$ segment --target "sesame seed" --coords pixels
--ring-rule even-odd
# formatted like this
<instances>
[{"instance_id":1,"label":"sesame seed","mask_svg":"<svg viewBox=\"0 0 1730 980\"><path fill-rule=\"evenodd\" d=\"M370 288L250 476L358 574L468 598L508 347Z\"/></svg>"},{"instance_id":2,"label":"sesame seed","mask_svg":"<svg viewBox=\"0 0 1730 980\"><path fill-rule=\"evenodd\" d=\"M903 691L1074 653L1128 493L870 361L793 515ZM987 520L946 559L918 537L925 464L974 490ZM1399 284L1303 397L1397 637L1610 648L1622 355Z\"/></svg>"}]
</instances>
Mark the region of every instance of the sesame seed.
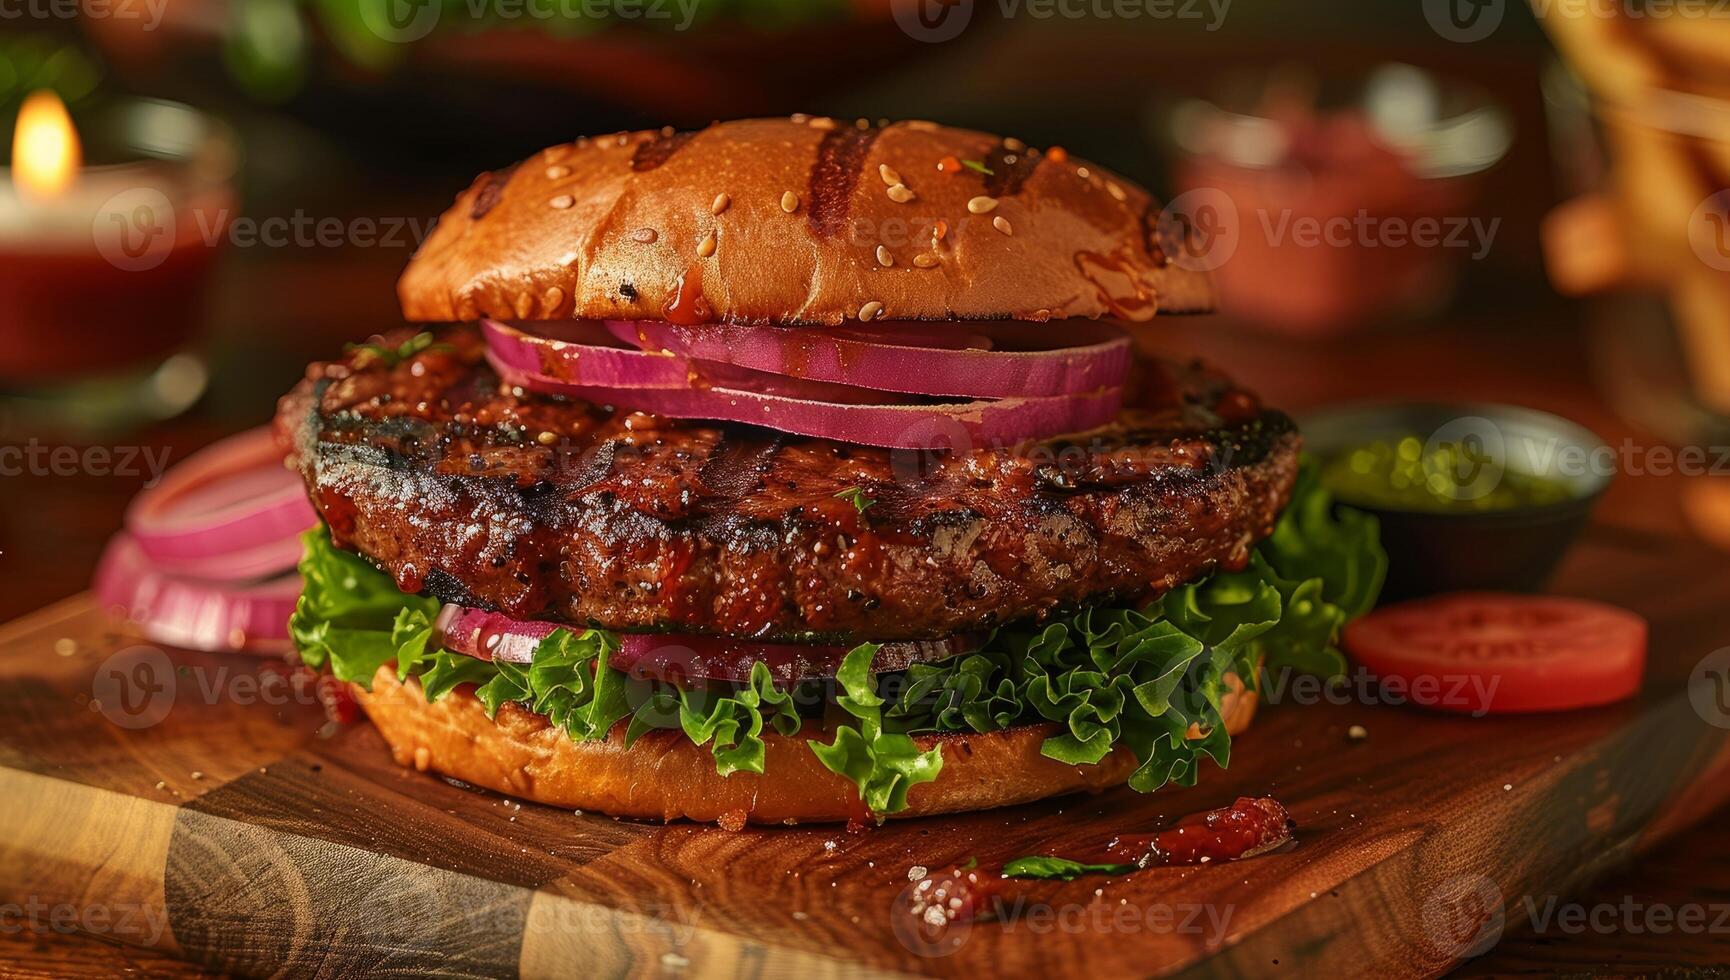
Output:
<instances>
[{"instance_id":1,"label":"sesame seed","mask_svg":"<svg viewBox=\"0 0 1730 980\"><path fill-rule=\"evenodd\" d=\"M718 216L727 210L731 202L730 196L724 192L716 196L711 206L711 213Z\"/></svg>"},{"instance_id":2,"label":"sesame seed","mask_svg":"<svg viewBox=\"0 0 1730 980\"><path fill-rule=\"evenodd\" d=\"M925 120L909 120L904 124L910 129L927 132L935 131L937 127L935 123Z\"/></svg>"},{"instance_id":3,"label":"sesame seed","mask_svg":"<svg viewBox=\"0 0 1730 980\"><path fill-rule=\"evenodd\" d=\"M903 183L903 181L899 173L887 164L880 164L878 172L885 185L892 186Z\"/></svg>"},{"instance_id":4,"label":"sesame seed","mask_svg":"<svg viewBox=\"0 0 1730 980\"><path fill-rule=\"evenodd\" d=\"M616 145L620 147L626 146L628 142L628 135L624 133L620 133L616 138Z\"/></svg>"},{"instance_id":5,"label":"sesame seed","mask_svg":"<svg viewBox=\"0 0 1730 980\"><path fill-rule=\"evenodd\" d=\"M826 117L816 117L809 119L807 125L813 128L821 130L833 130L837 124L832 118Z\"/></svg>"},{"instance_id":6,"label":"sesame seed","mask_svg":"<svg viewBox=\"0 0 1730 980\"><path fill-rule=\"evenodd\" d=\"M938 265L939 261L936 256L929 253L919 253L914 256L912 260L913 265L920 268L932 268Z\"/></svg>"},{"instance_id":7,"label":"sesame seed","mask_svg":"<svg viewBox=\"0 0 1730 980\"><path fill-rule=\"evenodd\" d=\"M903 184L898 183L889 187L887 191L888 197L896 203L907 203L915 199L915 194Z\"/></svg>"},{"instance_id":8,"label":"sesame seed","mask_svg":"<svg viewBox=\"0 0 1730 980\"><path fill-rule=\"evenodd\" d=\"M1114 182L1107 181L1106 188L1113 198L1120 202L1126 201L1126 194L1121 187Z\"/></svg>"},{"instance_id":9,"label":"sesame seed","mask_svg":"<svg viewBox=\"0 0 1730 980\"><path fill-rule=\"evenodd\" d=\"M699 243L696 250L699 257L707 258L715 254L717 246L717 241L716 234L711 230Z\"/></svg>"},{"instance_id":10,"label":"sesame seed","mask_svg":"<svg viewBox=\"0 0 1730 980\"><path fill-rule=\"evenodd\" d=\"M574 205L574 198L569 195L560 195L551 199L549 203L552 208L560 210L568 209Z\"/></svg>"},{"instance_id":11,"label":"sesame seed","mask_svg":"<svg viewBox=\"0 0 1730 980\"><path fill-rule=\"evenodd\" d=\"M1086 179L1090 177L1090 170L1086 167L1078 167L1076 173L1079 178Z\"/></svg>"},{"instance_id":12,"label":"sesame seed","mask_svg":"<svg viewBox=\"0 0 1730 980\"><path fill-rule=\"evenodd\" d=\"M638 229L631 233L631 237L634 241L645 244L654 243L658 237L658 232L652 228L645 227Z\"/></svg>"},{"instance_id":13,"label":"sesame seed","mask_svg":"<svg viewBox=\"0 0 1730 980\"><path fill-rule=\"evenodd\" d=\"M1012 235L1012 228L1007 219L1000 215L994 218L992 223L994 228L1005 235Z\"/></svg>"},{"instance_id":14,"label":"sesame seed","mask_svg":"<svg viewBox=\"0 0 1730 980\"><path fill-rule=\"evenodd\" d=\"M887 267L892 266L894 262L893 254L886 246L878 245L875 251L876 258L880 265Z\"/></svg>"},{"instance_id":15,"label":"sesame seed","mask_svg":"<svg viewBox=\"0 0 1730 980\"><path fill-rule=\"evenodd\" d=\"M1368 731L1363 725L1353 725L1348 728L1347 736L1351 741L1362 741L1368 739Z\"/></svg>"},{"instance_id":16,"label":"sesame seed","mask_svg":"<svg viewBox=\"0 0 1730 980\"><path fill-rule=\"evenodd\" d=\"M676 129L671 125L665 125L659 131L661 136L668 137L675 135Z\"/></svg>"},{"instance_id":17,"label":"sesame seed","mask_svg":"<svg viewBox=\"0 0 1730 980\"><path fill-rule=\"evenodd\" d=\"M871 301L864 304L859 310L858 317L861 321L870 321L880 316L884 312L884 307L882 303L877 301Z\"/></svg>"},{"instance_id":18,"label":"sesame seed","mask_svg":"<svg viewBox=\"0 0 1730 980\"><path fill-rule=\"evenodd\" d=\"M571 172L570 168L562 165L555 165L547 168L546 175L549 179L557 180L568 176Z\"/></svg>"},{"instance_id":19,"label":"sesame seed","mask_svg":"<svg viewBox=\"0 0 1730 980\"><path fill-rule=\"evenodd\" d=\"M1012 137L1007 137L1002 140L1004 148L1012 152L1018 153L1026 150L1026 144L1020 140Z\"/></svg>"},{"instance_id":20,"label":"sesame seed","mask_svg":"<svg viewBox=\"0 0 1730 980\"><path fill-rule=\"evenodd\" d=\"M800 203L797 195L791 191L787 191L783 193L780 201L780 205L783 211L789 213L793 213L797 211Z\"/></svg>"},{"instance_id":21,"label":"sesame seed","mask_svg":"<svg viewBox=\"0 0 1730 980\"><path fill-rule=\"evenodd\" d=\"M551 445L555 443L558 438L556 434L550 431L543 431L538 434L536 438L539 443L543 445Z\"/></svg>"},{"instance_id":22,"label":"sesame seed","mask_svg":"<svg viewBox=\"0 0 1730 980\"><path fill-rule=\"evenodd\" d=\"M63 657L70 657L76 654L78 647L76 641L68 637L63 637L56 640L54 644L54 650L57 655Z\"/></svg>"},{"instance_id":23,"label":"sesame seed","mask_svg":"<svg viewBox=\"0 0 1730 980\"><path fill-rule=\"evenodd\" d=\"M796 112L791 114L789 118L791 122L798 124L805 124L811 118L809 114L800 112Z\"/></svg>"},{"instance_id":24,"label":"sesame seed","mask_svg":"<svg viewBox=\"0 0 1730 980\"><path fill-rule=\"evenodd\" d=\"M967 209L974 214L985 214L996 208L998 204L997 199L987 196L977 196L967 201Z\"/></svg>"}]
</instances>

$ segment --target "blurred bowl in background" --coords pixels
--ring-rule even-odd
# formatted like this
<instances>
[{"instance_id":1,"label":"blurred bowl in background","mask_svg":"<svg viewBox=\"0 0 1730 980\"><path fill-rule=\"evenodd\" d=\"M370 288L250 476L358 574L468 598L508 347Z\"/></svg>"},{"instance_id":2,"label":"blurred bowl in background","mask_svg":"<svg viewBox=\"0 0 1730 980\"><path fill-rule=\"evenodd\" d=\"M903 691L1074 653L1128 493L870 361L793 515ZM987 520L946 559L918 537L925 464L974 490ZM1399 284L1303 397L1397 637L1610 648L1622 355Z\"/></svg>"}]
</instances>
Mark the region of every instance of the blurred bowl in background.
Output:
<instances>
[{"instance_id":1,"label":"blurred bowl in background","mask_svg":"<svg viewBox=\"0 0 1730 980\"><path fill-rule=\"evenodd\" d=\"M1214 268L1223 310L1283 335L1334 336L1383 319L1412 317L1434 311L1450 298L1460 262L1490 246L1469 214L1481 191L1479 175L1502 159L1512 142L1512 121L1506 110L1469 86L1452 84L1411 65L1388 64L1354 80L1323 80L1306 68L1289 66L1223 78L1216 98L1179 103L1165 116L1164 140L1176 153L1177 207L1222 195L1235 210L1234 249Z\"/></svg>"},{"instance_id":2,"label":"blurred bowl in background","mask_svg":"<svg viewBox=\"0 0 1730 980\"><path fill-rule=\"evenodd\" d=\"M1344 406L1318 411L1299 420L1307 449L1322 461L1322 480L1340 504L1376 515L1390 566L1381 600L1390 601L1459 590L1536 591L1545 585L1608 486L1615 463L1610 447L1591 431L1559 416L1523 407L1495 404L1396 403Z\"/></svg>"}]
</instances>

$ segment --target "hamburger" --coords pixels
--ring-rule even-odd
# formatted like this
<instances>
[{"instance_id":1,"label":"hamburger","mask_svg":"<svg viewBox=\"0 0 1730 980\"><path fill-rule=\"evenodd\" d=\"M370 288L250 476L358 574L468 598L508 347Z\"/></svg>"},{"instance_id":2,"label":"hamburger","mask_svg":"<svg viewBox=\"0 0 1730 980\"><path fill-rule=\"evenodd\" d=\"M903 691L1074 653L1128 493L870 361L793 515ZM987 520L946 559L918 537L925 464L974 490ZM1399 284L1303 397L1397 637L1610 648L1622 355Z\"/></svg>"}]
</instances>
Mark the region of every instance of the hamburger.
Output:
<instances>
[{"instance_id":1,"label":"hamburger","mask_svg":"<svg viewBox=\"0 0 1730 980\"><path fill-rule=\"evenodd\" d=\"M405 326L316 365L281 402L275 428L323 523L308 535L291 634L303 660L347 683L401 764L545 804L630 817L743 824L860 821L969 811L1124 785L1141 792L1195 781L1208 757L1221 766L1256 710L1259 676L1268 669L1338 670L1338 629L1373 602L1383 564L1370 520L1333 510L1302 462L1294 423L1210 366L1142 357L1130 336L1158 315L1206 311L1214 296L1179 227L1135 184L1057 149L917 121L875 125L799 116L578 139L477 179L441 218L398 284Z\"/></svg>"}]
</instances>

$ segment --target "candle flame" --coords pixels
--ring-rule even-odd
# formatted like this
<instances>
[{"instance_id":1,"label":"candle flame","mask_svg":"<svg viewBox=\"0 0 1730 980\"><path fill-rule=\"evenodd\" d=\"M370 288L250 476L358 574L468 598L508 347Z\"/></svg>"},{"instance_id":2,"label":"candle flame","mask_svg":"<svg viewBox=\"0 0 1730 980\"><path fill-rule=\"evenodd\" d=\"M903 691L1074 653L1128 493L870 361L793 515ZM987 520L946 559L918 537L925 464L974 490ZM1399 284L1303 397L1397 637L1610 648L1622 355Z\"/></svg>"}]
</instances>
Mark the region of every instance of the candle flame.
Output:
<instances>
[{"instance_id":1,"label":"candle flame","mask_svg":"<svg viewBox=\"0 0 1730 980\"><path fill-rule=\"evenodd\" d=\"M51 90L38 90L25 99L18 115L13 145L13 177L20 193L39 198L51 198L64 193L74 181L82 162L79 138L63 102Z\"/></svg>"}]
</instances>

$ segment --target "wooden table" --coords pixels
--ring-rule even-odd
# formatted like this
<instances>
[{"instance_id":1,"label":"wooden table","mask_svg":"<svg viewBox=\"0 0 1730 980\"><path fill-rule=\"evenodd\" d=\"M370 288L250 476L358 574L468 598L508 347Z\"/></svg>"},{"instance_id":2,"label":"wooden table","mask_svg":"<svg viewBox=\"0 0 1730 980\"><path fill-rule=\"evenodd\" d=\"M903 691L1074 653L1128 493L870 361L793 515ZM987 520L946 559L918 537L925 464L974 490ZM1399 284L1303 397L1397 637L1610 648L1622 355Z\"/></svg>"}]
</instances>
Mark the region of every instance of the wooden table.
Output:
<instances>
[{"instance_id":1,"label":"wooden table","mask_svg":"<svg viewBox=\"0 0 1730 980\"><path fill-rule=\"evenodd\" d=\"M1305 348L1232 331L1216 319L1170 322L1147 334L1146 345L1173 352L1196 352L1225 365L1274 402L1297 409L1345 398L1387 396L1499 399L1559 412L1591 426L1613 443L1641 437L1616 421L1594 397L1566 311L1547 307L1499 313L1425 332L1381 336L1339 345ZM26 478L0 482L0 561L17 587L0 596L0 618L9 618L82 586L91 562L135 486L119 480L90 477L67 480ZM191 448L219 431L260 422L267 416L273 390L291 383L301 361L368 332L367 319L358 316L322 321L316 338L289 330L287 312L274 324L267 310L263 323L254 316L246 331L271 339L272 359L243 358L234 375L218 374L217 402L224 410L147 433L142 441ZM1582 893L1595 905L1607 895L1650 894L1673 904L1714 901L1713 882L1721 891L1727 853L1723 817L1679 839L1601 890ZM1680 480L1663 476L1618 480L1600 510L1600 533L1618 537L1629 548L1658 547L1685 535L1676 501ZM11 936L0 950L16 969L54 973L106 973L120 969L190 976L193 971L138 951L75 938ZM1567 939L1569 966L1632 969L1713 965L1723 956L1711 942L1637 942L1625 934L1608 933ZM1542 965L1557 942L1512 928L1501 949L1469 965L1470 971L1495 972ZM305 295L312 285L271 282L272 295ZM1618 854L1591 863L1595 871L1615 866ZM1688 883L1695 867L1702 869L1696 889Z\"/></svg>"}]
</instances>

